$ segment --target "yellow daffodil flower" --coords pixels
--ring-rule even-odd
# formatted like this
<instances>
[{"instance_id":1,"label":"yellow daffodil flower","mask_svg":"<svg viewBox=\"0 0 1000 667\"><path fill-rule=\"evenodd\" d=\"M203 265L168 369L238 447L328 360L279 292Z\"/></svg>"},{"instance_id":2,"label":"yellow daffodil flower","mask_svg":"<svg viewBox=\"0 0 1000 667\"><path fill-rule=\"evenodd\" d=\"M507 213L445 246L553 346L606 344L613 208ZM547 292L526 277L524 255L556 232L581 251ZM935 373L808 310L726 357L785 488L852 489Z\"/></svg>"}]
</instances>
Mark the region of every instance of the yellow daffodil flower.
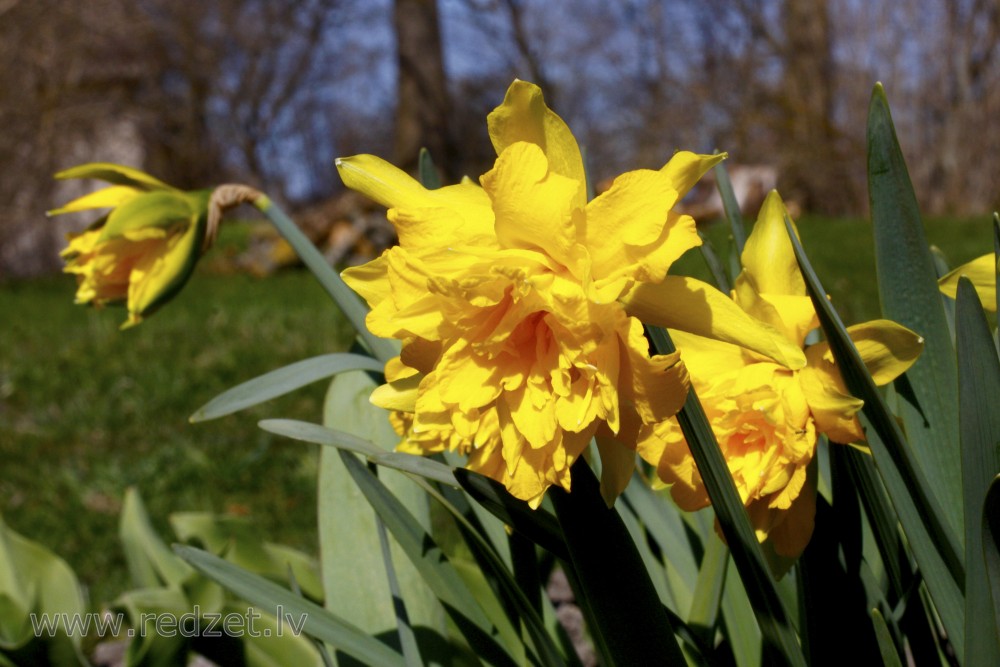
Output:
<instances>
[{"instance_id":1,"label":"yellow daffodil flower","mask_svg":"<svg viewBox=\"0 0 1000 667\"><path fill-rule=\"evenodd\" d=\"M92 163L61 172L55 176L60 179L89 178L105 180L110 186L79 198L49 213L53 215L96 209L112 209L82 233L69 235L69 245L61 252L66 272L75 274L78 280L77 303L99 306L123 302L127 304L128 318L122 328L136 325L175 295L191 275L205 242L209 191L182 192L136 169L106 163Z\"/></svg>"},{"instance_id":2,"label":"yellow daffodil flower","mask_svg":"<svg viewBox=\"0 0 1000 667\"><path fill-rule=\"evenodd\" d=\"M727 343L677 331L670 332L688 367L692 383L702 403L760 541L769 539L777 555L793 559L802 553L812 533L815 510L815 482L807 479L807 470L815 452L818 434L824 434L835 443L864 442L864 434L855 415L864 403L849 395L826 342L805 346L806 335L819 324L783 222L787 212L777 192L769 194L741 257L743 266L733 292L734 301L743 311L781 331L788 341L804 351L806 365L797 369ZM671 486L671 494L681 508L691 511L707 506L710 500L677 421L673 419L641 428L638 452L656 468L660 479ZM884 319L847 328L876 384L885 385L910 367L922 349L922 338L904 327Z\"/></svg>"},{"instance_id":3,"label":"yellow daffodil flower","mask_svg":"<svg viewBox=\"0 0 1000 667\"><path fill-rule=\"evenodd\" d=\"M336 162L345 184L386 206L400 243L369 264L344 271L344 280L372 306L366 322L373 334L403 340L402 354L385 365L387 384L374 391L371 402L397 412L394 422L405 437L399 449L417 454L453 450L468 454L468 467L503 483L513 495L537 506L549 485L570 489L570 467L595 435L603 463L602 489L609 502L620 492L635 466L635 437L641 426L661 422L677 412L687 395L687 373L677 354L650 356L641 321L628 312L635 305L669 325L745 345L782 363L805 365L805 358L774 329L749 317L720 292L698 281L665 276L670 264L700 242L693 219L671 210L704 172L724 157L678 152L662 169L633 171L620 176L608 191L587 203L584 169L577 143L562 119L546 107L539 87L517 80L488 119L488 129L499 158L481 180L430 190L381 159L365 154Z\"/></svg>"},{"instance_id":4,"label":"yellow daffodil flower","mask_svg":"<svg viewBox=\"0 0 1000 667\"><path fill-rule=\"evenodd\" d=\"M989 253L973 260L955 269L939 279L939 287L942 292L952 298L957 298L958 281L960 277L964 275L970 279L974 285L985 310L996 312L997 306L996 291L998 267L997 256L993 253Z\"/></svg>"}]
</instances>

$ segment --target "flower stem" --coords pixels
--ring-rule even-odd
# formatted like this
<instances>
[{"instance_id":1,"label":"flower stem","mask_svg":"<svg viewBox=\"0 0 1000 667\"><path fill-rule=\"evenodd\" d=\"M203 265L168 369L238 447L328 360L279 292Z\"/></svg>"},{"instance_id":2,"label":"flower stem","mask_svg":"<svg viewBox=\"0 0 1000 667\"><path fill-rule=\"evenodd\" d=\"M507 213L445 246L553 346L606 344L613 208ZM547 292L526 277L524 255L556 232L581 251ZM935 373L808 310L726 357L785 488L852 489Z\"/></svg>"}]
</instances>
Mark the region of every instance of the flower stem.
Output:
<instances>
[{"instance_id":1,"label":"flower stem","mask_svg":"<svg viewBox=\"0 0 1000 667\"><path fill-rule=\"evenodd\" d=\"M376 359L384 362L397 355L398 351L391 341L376 336L368 330L364 320L368 310L344 282L338 273L334 270L315 246L301 231L291 219L265 195L261 195L253 203L256 208L262 212L275 227L281 236L288 242L305 265L310 270L355 328L363 342Z\"/></svg>"}]
</instances>

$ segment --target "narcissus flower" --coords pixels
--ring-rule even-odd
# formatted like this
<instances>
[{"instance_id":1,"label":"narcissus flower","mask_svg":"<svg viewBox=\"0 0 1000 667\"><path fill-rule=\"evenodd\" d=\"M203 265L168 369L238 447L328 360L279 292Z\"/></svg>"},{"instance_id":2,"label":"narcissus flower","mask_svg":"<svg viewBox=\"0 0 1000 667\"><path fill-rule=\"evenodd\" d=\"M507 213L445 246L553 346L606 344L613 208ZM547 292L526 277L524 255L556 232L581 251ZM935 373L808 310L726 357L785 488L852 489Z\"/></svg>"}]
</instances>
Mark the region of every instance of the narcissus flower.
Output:
<instances>
[{"instance_id":1,"label":"narcissus flower","mask_svg":"<svg viewBox=\"0 0 1000 667\"><path fill-rule=\"evenodd\" d=\"M733 300L743 311L780 331L791 344L804 351L805 364L797 367L767 359L731 344L681 332L670 332L690 371L692 384L702 403L760 541L769 539L777 555L794 559L802 552L811 536L815 511L815 480L809 479L808 471L820 433L837 443L860 443L866 438L855 415L864 403L849 395L826 342L805 346L806 335L819 325L783 223L787 211L776 192L769 194L741 257L744 268L735 285ZM672 496L682 509L695 510L709 505L709 497L679 426L674 419L642 427L638 453L656 467L659 477L671 486ZM922 338L892 321L878 320L847 328L876 385L886 384L909 368L922 350Z\"/></svg>"},{"instance_id":2,"label":"narcissus flower","mask_svg":"<svg viewBox=\"0 0 1000 667\"><path fill-rule=\"evenodd\" d=\"M998 265L997 256L993 253L989 253L973 260L955 269L939 279L939 287L941 291L952 298L957 298L958 281L960 277L964 275L970 279L976 288L984 309L996 312L997 308L996 288L997 282Z\"/></svg>"},{"instance_id":3,"label":"narcissus flower","mask_svg":"<svg viewBox=\"0 0 1000 667\"><path fill-rule=\"evenodd\" d=\"M344 280L373 307L366 321L373 334L402 340L402 354L385 365L387 383L372 394L373 403L398 412L395 422L405 437L399 448L417 454L453 450L468 454L468 467L502 482L513 495L537 506L549 485L570 489L570 467L595 435L603 463L602 489L609 501L619 493L634 469L635 436L642 425L661 422L678 411L687 393L687 374L677 354L650 356L641 321L629 315L629 300L634 297L672 326L747 345L762 354L784 359L801 351L787 344L777 332L747 316L722 294L697 281L665 276L672 262L700 242L692 219L671 210L703 173L723 157L679 152L662 169L633 171L620 176L608 191L587 203L584 169L577 143L563 121L545 106L539 87L516 80L500 106L488 116L488 129L499 158L481 179L430 191L381 159L366 154L337 161L343 182L389 208L388 217L398 232L399 244L368 264L344 271ZM663 292L655 298L638 288L642 285Z\"/></svg>"},{"instance_id":4,"label":"narcissus flower","mask_svg":"<svg viewBox=\"0 0 1000 667\"><path fill-rule=\"evenodd\" d=\"M49 213L53 215L95 209L112 209L82 233L69 235L69 245L60 253L65 262L64 271L75 274L78 280L77 303L99 306L116 303L127 304L128 318L121 328L136 325L175 295L191 275L205 243L210 191L185 192L176 189L138 170L108 163L92 163L67 170L55 175L60 179L89 178L107 181L110 186L79 198Z\"/></svg>"}]
</instances>

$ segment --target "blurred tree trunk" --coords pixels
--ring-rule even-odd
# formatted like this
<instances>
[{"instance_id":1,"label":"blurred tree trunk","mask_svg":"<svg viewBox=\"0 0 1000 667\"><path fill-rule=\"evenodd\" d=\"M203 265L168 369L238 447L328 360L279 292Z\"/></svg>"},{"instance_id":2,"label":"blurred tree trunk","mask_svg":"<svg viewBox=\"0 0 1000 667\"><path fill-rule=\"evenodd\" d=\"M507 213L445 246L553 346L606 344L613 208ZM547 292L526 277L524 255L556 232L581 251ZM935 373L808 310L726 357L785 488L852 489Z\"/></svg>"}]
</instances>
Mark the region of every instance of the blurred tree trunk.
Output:
<instances>
[{"instance_id":1,"label":"blurred tree trunk","mask_svg":"<svg viewBox=\"0 0 1000 667\"><path fill-rule=\"evenodd\" d=\"M414 174L417 168L420 147L426 147L437 165L448 180L456 180L457 156L448 121L450 110L443 59L443 52L436 0L395 0L394 19L398 49L398 98L395 123L394 162L404 170Z\"/></svg>"},{"instance_id":2,"label":"blurred tree trunk","mask_svg":"<svg viewBox=\"0 0 1000 667\"><path fill-rule=\"evenodd\" d=\"M785 145L779 148L780 154L781 191L787 198L796 200L805 208L834 213L842 213L853 208L857 199L852 192L845 192L845 184L849 183L838 147L838 135L833 117L835 94L835 70L828 0L785 0L783 15L783 40L781 52L783 80L778 92L783 112Z\"/></svg>"}]
</instances>

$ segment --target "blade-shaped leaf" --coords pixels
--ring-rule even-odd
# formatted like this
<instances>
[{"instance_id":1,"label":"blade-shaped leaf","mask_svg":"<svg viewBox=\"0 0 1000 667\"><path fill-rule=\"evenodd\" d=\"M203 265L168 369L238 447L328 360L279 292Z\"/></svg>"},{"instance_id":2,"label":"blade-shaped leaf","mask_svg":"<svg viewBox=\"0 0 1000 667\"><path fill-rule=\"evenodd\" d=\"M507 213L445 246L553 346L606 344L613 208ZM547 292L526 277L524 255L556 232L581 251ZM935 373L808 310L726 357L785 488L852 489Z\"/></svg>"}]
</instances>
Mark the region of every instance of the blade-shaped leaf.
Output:
<instances>
[{"instance_id":1,"label":"blade-shaped leaf","mask_svg":"<svg viewBox=\"0 0 1000 667\"><path fill-rule=\"evenodd\" d=\"M419 150L418 169L418 173L420 182L426 189L431 190L437 189L441 187L441 181L429 151L424 146Z\"/></svg>"},{"instance_id":2,"label":"blade-shaped leaf","mask_svg":"<svg viewBox=\"0 0 1000 667\"><path fill-rule=\"evenodd\" d=\"M873 624L878 642L882 663L884 667L902 667L902 663L892 639L891 634L884 618L881 613L876 607L871 610Z\"/></svg>"},{"instance_id":3,"label":"blade-shaped leaf","mask_svg":"<svg viewBox=\"0 0 1000 667\"><path fill-rule=\"evenodd\" d=\"M484 507L506 524L518 531L561 560L569 561L569 554L557 520L543 509L532 510L526 502L515 498L508 493L501 483L466 469L455 469L454 475L464 490Z\"/></svg>"},{"instance_id":4,"label":"blade-shaped leaf","mask_svg":"<svg viewBox=\"0 0 1000 667\"><path fill-rule=\"evenodd\" d=\"M709 639L713 637L718 616L729 563L729 550L721 540L712 539L708 541L699 572L692 604L688 619L689 625L700 627L706 631Z\"/></svg>"},{"instance_id":5,"label":"blade-shaped leaf","mask_svg":"<svg viewBox=\"0 0 1000 667\"><path fill-rule=\"evenodd\" d=\"M983 506L981 526L983 548L994 616L996 636L1000 636L1000 476L997 476L992 482L987 493Z\"/></svg>"},{"instance_id":6,"label":"blade-shaped leaf","mask_svg":"<svg viewBox=\"0 0 1000 667\"><path fill-rule=\"evenodd\" d=\"M942 619L958 653L964 652L963 594L964 568L958 543L920 470L910 458L910 451L897 422L888 410L850 337L828 299L801 246L790 220L786 217L786 227L801 271L824 333L849 392L865 401L860 417L874 459Z\"/></svg>"},{"instance_id":7,"label":"blade-shaped leaf","mask_svg":"<svg viewBox=\"0 0 1000 667\"><path fill-rule=\"evenodd\" d=\"M881 85L876 85L870 103L867 128L869 195L875 243L877 279L883 315L919 333L925 340L924 352L907 373L905 383L897 382L899 398L898 412L903 421L915 462L924 473L932 495L938 499L951 532L961 541L964 537L963 530L961 462L958 431L957 376L953 346L938 287L933 258L929 251L916 199L894 128L886 95Z\"/></svg>"},{"instance_id":8,"label":"blade-shaped leaf","mask_svg":"<svg viewBox=\"0 0 1000 667\"><path fill-rule=\"evenodd\" d=\"M503 596L523 620L543 665L564 665L565 661L548 634L535 606L528 598L520 586L518 581L514 579L497 553L483 535L474 527L457 507L428 483L418 479L418 484L452 514L458 523L469 546L477 556L477 562L481 563L484 571L495 579ZM521 537L533 550L534 545Z\"/></svg>"},{"instance_id":9,"label":"blade-shaped leaf","mask_svg":"<svg viewBox=\"0 0 1000 667\"><path fill-rule=\"evenodd\" d=\"M1000 412L996 403L1000 394L1000 364L989 325L974 286L964 275L959 279L956 306L956 344L958 357L960 424L966 535L966 657L975 656L976 664L1000 664L1000 651L983 554L981 515L984 499L992 481L1000 471Z\"/></svg>"},{"instance_id":10,"label":"blade-shaped leaf","mask_svg":"<svg viewBox=\"0 0 1000 667\"><path fill-rule=\"evenodd\" d=\"M645 664L682 665L686 664L674 634L672 626L654 590L642 560L622 520L614 508L608 508L601 495L598 481L582 457L572 467L572 492L553 487L550 492L578 580L586 604L581 607L588 616L589 630L603 640L596 643L607 650L608 665L641 665Z\"/></svg>"},{"instance_id":11,"label":"blade-shaped leaf","mask_svg":"<svg viewBox=\"0 0 1000 667\"><path fill-rule=\"evenodd\" d=\"M394 632L404 637L411 637L416 625L444 632L444 614L434 595L396 544L387 551L382 539L379 519L345 467L340 452L330 446L321 449L318 485L318 524L323 583L326 594L326 606L372 634ZM325 444L372 457L388 454L399 440L389 422L387 412L370 404L369 397L377 383L365 372L341 373L331 382L324 405L324 426L278 422L279 426L303 429L303 434ZM381 480L403 499L423 524L430 525L428 500L404 475L385 470ZM395 572L399 591L390 590L391 572Z\"/></svg>"},{"instance_id":12,"label":"blade-shaped leaf","mask_svg":"<svg viewBox=\"0 0 1000 667\"><path fill-rule=\"evenodd\" d=\"M179 586L192 575L192 570L172 553L167 545L155 531L139 494L133 486L126 490L120 518L119 534L124 550L129 571L134 585L141 588L155 588L163 585Z\"/></svg>"},{"instance_id":13,"label":"blade-shaped leaf","mask_svg":"<svg viewBox=\"0 0 1000 667\"><path fill-rule=\"evenodd\" d=\"M444 606L449 615L472 646L489 660L502 664L515 664L504 645L498 641L500 633L504 631L502 619L489 619L438 545L399 500L359 461L352 454L344 453L342 459L353 479L402 549Z\"/></svg>"},{"instance_id":14,"label":"blade-shaped leaf","mask_svg":"<svg viewBox=\"0 0 1000 667\"><path fill-rule=\"evenodd\" d=\"M205 551L182 545L174 545L174 552L196 569L245 600L273 615L289 614L294 618L305 618L304 632L331 645L366 664L405 667L402 655L390 647L339 617L317 605L272 582L251 573Z\"/></svg>"},{"instance_id":15,"label":"blade-shaped leaf","mask_svg":"<svg viewBox=\"0 0 1000 667\"><path fill-rule=\"evenodd\" d=\"M754 610L765 641L791 665L804 665L805 661L787 611L782 604L755 534L717 441L695 391L691 388L684 407L677 418L706 487L721 528ZM655 348L661 354L672 353L675 348L665 329L652 327L648 329Z\"/></svg>"},{"instance_id":16,"label":"blade-shaped leaf","mask_svg":"<svg viewBox=\"0 0 1000 667\"><path fill-rule=\"evenodd\" d=\"M732 236L736 251L735 254L738 258L743 252L747 237L739 203L736 198L729 176L724 163L720 162L713 168L724 211L732 232Z\"/></svg>"},{"instance_id":17,"label":"blade-shaped leaf","mask_svg":"<svg viewBox=\"0 0 1000 667\"><path fill-rule=\"evenodd\" d=\"M323 255L286 214L265 196L261 196L253 204L263 213L293 249L306 267L310 270L351 323L365 344L375 357L384 363L398 354L399 347L397 342L375 336L367 328L365 322L368 308L346 284L340 276L327 262Z\"/></svg>"},{"instance_id":18,"label":"blade-shaped leaf","mask_svg":"<svg viewBox=\"0 0 1000 667\"><path fill-rule=\"evenodd\" d=\"M193 422L206 421L227 415L278 397L317 381L346 371L361 370L381 372L384 365L368 356L343 353L332 353L303 360L265 374L240 384L215 397L195 412L189 419Z\"/></svg>"}]
</instances>

